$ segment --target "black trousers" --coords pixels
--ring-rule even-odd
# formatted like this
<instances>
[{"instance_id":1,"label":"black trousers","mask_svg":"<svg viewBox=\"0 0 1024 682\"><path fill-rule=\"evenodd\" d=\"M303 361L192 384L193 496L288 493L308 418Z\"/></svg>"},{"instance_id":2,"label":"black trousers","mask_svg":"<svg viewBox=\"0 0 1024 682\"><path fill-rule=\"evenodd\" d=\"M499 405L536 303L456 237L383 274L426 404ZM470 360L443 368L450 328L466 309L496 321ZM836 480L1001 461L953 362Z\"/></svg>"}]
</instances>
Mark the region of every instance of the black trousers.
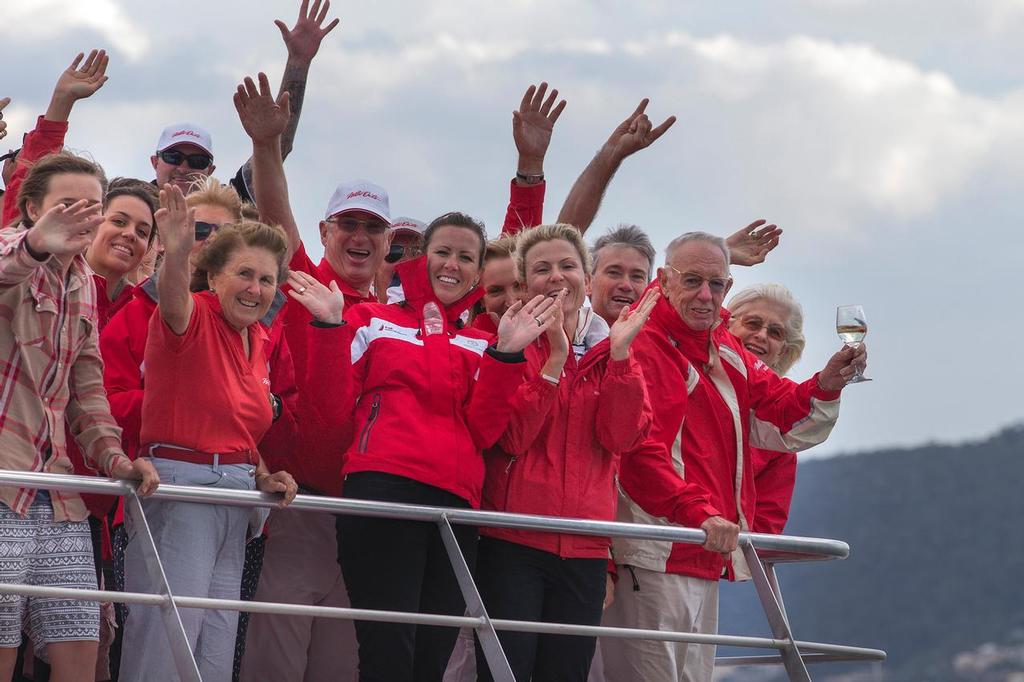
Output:
<instances>
[{"instance_id":1,"label":"black trousers","mask_svg":"<svg viewBox=\"0 0 1024 682\"><path fill-rule=\"evenodd\" d=\"M484 536L479 543L476 582L490 618L595 625L600 625L606 586L607 559L563 559L554 554ZM596 638L503 631L498 636L517 682L586 682L596 646ZM481 648L476 642L478 682L491 682L492 678Z\"/></svg>"},{"instance_id":2,"label":"black trousers","mask_svg":"<svg viewBox=\"0 0 1024 682\"><path fill-rule=\"evenodd\" d=\"M356 608L427 613L462 616L465 612L465 603L437 526L431 523L340 515L337 520L339 561L352 606ZM359 682L441 682L458 634L458 628L357 621L355 626L359 652ZM350 498L463 508L471 506L466 500L444 490L402 477L372 471L347 475L342 496ZM471 569L475 565L477 530L473 527L453 525L458 542Z\"/></svg>"}]
</instances>

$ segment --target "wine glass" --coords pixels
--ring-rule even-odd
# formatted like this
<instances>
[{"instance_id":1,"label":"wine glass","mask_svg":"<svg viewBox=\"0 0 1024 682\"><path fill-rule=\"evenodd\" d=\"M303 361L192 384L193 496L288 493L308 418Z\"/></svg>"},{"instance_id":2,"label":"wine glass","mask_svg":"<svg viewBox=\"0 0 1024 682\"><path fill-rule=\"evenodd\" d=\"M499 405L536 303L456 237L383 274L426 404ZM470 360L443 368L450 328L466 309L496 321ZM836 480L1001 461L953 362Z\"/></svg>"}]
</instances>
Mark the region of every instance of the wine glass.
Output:
<instances>
[{"instance_id":1,"label":"wine glass","mask_svg":"<svg viewBox=\"0 0 1024 682\"><path fill-rule=\"evenodd\" d=\"M837 311L836 327L838 335L845 345L856 349L863 340L867 332L867 324L863 306L856 304L838 306ZM859 383L873 380L862 374L858 367L855 374L846 383Z\"/></svg>"}]
</instances>

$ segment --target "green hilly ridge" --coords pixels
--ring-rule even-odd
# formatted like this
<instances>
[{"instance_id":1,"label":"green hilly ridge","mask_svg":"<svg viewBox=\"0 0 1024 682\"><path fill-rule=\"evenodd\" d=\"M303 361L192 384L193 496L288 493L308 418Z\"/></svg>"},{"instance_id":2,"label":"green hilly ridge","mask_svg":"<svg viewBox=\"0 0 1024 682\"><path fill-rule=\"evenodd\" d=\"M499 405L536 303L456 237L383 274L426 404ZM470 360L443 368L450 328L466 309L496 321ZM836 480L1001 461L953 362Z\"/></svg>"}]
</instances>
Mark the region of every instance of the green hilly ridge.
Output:
<instances>
[{"instance_id":1,"label":"green hilly ridge","mask_svg":"<svg viewBox=\"0 0 1024 682\"><path fill-rule=\"evenodd\" d=\"M985 441L954 446L934 445L805 461L801 465L787 534L841 539L851 544L851 557L844 561L779 567L780 578L792 626L798 639L861 645L886 649L890 660L879 667L864 663L851 666L821 665L811 668L813 678L897 682L992 682L1024 678L1024 493L1024 427L1011 427ZM770 634L750 584L723 586L721 633ZM718 677L731 680L766 680L768 670L745 668Z\"/></svg>"}]
</instances>

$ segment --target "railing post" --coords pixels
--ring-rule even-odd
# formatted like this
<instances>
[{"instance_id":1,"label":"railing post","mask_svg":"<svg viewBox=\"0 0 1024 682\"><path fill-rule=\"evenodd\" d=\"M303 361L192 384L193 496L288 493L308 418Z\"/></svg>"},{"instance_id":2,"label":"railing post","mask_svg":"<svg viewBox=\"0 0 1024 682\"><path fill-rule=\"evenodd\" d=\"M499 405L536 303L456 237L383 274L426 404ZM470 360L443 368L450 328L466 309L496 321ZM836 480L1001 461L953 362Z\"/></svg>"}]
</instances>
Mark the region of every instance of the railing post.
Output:
<instances>
[{"instance_id":1,"label":"railing post","mask_svg":"<svg viewBox=\"0 0 1024 682\"><path fill-rule=\"evenodd\" d=\"M479 618L481 622L475 629L493 678L497 682L516 682L495 630L487 613L474 581L473 577L460 548L456 537L446 515L442 514L437 523L449 557L450 562L461 589L466 605L466 611L469 616Z\"/></svg>"},{"instance_id":2,"label":"railing post","mask_svg":"<svg viewBox=\"0 0 1024 682\"><path fill-rule=\"evenodd\" d=\"M160 609L176 670L182 682L202 682L198 667L190 647L177 606L174 602L172 594L139 498L134 490L125 495L125 504L135 535L133 540L139 543L151 584L156 586L156 592L162 596L164 600Z\"/></svg>"},{"instance_id":3,"label":"railing post","mask_svg":"<svg viewBox=\"0 0 1024 682\"><path fill-rule=\"evenodd\" d=\"M747 539L741 542L742 550L752 576L753 581L774 637L781 640L785 640L787 644L780 652L781 659L791 681L796 682L810 682L811 678L792 634L787 618L763 565L751 541Z\"/></svg>"}]
</instances>

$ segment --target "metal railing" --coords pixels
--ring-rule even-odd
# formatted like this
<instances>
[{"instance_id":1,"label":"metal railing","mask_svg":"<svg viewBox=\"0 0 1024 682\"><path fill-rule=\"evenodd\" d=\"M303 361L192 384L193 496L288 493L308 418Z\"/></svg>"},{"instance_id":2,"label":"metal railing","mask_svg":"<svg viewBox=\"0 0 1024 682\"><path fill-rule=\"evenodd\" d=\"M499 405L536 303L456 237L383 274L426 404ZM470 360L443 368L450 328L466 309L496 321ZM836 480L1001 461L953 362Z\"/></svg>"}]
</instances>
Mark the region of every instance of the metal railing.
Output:
<instances>
[{"instance_id":1,"label":"metal railing","mask_svg":"<svg viewBox=\"0 0 1024 682\"><path fill-rule=\"evenodd\" d=\"M232 610L259 613L474 628L496 682L515 682L496 632L505 631L628 638L777 650L775 655L717 658L716 666L782 663L792 681L810 682L806 663L842 661L884 661L884 650L796 640L792 634L775 570L777 563L845 559L850 552L847 544L836 540L740 533L740 545L751 571L754 585L771 629L772 638L490 619L451 526L457 524L703 544L706 533L697 529L457 509L302 495L297 496L289 508L295 510L431 522L437 525L467 606L465 616L455 616L178 596L172 595L139 499L130 483L90 477L26 472L0 471L0 486L105 494L125 497L126 511L142 544L148 576L157 589L155 594L43 587L17 584L0 584L0 593L160 606L178 676L185 682L202 682L197 665L189 646L178 608L198 608ZM153 498L175 501L248 507L276 507L280 497L266 493L161 484Z\"/></svg>"}]
</instances>

